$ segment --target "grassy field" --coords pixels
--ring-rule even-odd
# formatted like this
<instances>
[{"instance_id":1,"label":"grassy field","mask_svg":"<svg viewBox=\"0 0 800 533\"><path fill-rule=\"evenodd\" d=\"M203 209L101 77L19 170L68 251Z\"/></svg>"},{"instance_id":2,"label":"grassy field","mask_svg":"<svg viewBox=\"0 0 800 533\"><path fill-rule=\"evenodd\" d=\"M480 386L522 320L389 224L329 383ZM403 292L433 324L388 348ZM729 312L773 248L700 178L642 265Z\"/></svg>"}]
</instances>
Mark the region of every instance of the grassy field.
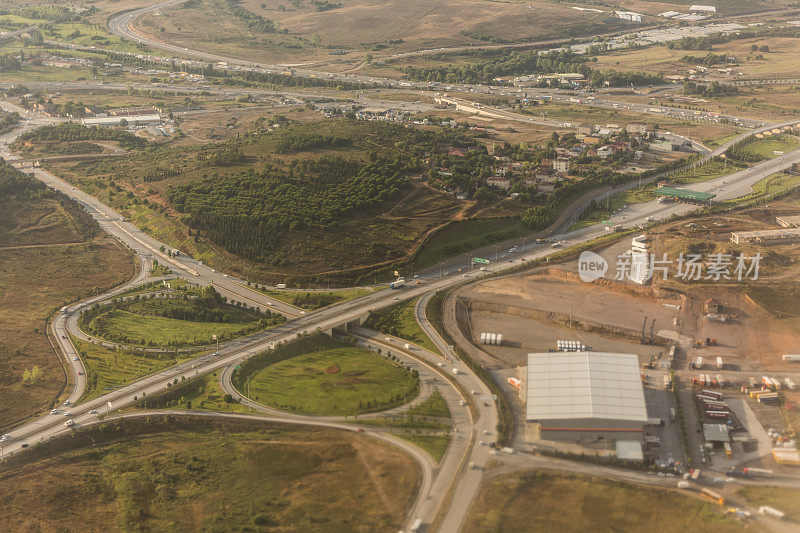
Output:
<instances>
[{"instance_id":1,"label":"grassy field","mask_svg":"<svg viewBox=\"0 0 800 533\"><path fill-rule=\"evenodd\" d=\"M137 408L156 409L174 408L185 409L219 411L239 413L250 412L249 408L238 402L224 392L219 384L219 370L201 377L172 386L167 390L157 395L141 399L137 404Z\"/></svg>"},{"instance_id":2,"label":"grassy field","mask_svg":"<svg viewBox=\"0 0 800 533\"><path fill-rule=\"evenodd\" d=\"M772 195L780 195L792 190L800 186L800 176L789 174L779 173L768 177L754 184L752 188L753 192L738 199L723 203L731 206L745 204L749 202L757 201Z\"/></svg>"},{"instance_id":3,"label":"grassy field","mask_svg":"<svg viewBox=\"0 0 800 533\"><path fill-rule=\"evenodd\" d=\"M541 0L526 4L514 3L488 3L471 0L449 0L433 4L424 0L373 2L362 0L345 0L331 4L332 9L319 9L309 2L293 4L279 0L244 0L238 5L250 13L275 22L278 27L286 29L286 34L257 31L220 0L198 0L145 16L138 24L139 28L152 36L189 47L195 46L253 60L343 59L330 53L340 48L353 52L344 56L349 61L363 60L365 50L377 55L438 45L529 39L545 37L565 37L609 31L625 26L619 21L608 21L594 13L574 11L567 6Z\"/></svg>"},{"instance_id":4,"label":"grassy field","mask_svg":"<svg viewBox=\"0 0 800 533\"><path fill-rule=\"evenodd\" d=\"M125 305L120 309L107 312L93 319L90 323L88 331L103 338L131 344L144 344L155 346L202 345L214 343L213 334L222 340L231 338L252 331L259 326L259 318L256 314L231 306L222 306L213 310L224 313L230 319L224 322L218 321L193 321L161 316L161 313L176 310L191 309L191 302L175 299L157 299L137 302Z\"/></svg>"},{"instance_id":5,"label":"grassy field","mask_svg":"<svg viewBox=\"0 0 800 533\"><path fill-rule=\"evenodd\" d=\"M309 415L350 415L386 409L410 401L418 392L418 379L380 355L322 335L303 338L278 348L252 364L243 365L242 374L233 379L239 390L254 400L271 407Z\"/></svg>"},{"instance_id":6,"label":"grassy field","mask_svg":"<svg viewBox=\"0 0 800 533\"><path fill-rule=\"evenodd\" d=\"M409 301L401 302L372 314L365 325L370 328L402 338L414 343L436 354L442 355L435 344L423 331L418 324L414 315L414 309L418 298Z\"/></svg>"},{"instance_id":7,"label":"grassy field","mask_svg":"<svg viewBox=\"0 0 800 533\"><path fill-rule=\"evenodd\" d=\"M768 38L763 38L735 40L713 46L713 54L727 54L736 59L727 65L719 65L720 68L731 66L745 76L770 78L792 76L796 73L798 66L797 55L800 50L800 39L786 38ZM696 67L688 62L681 61L684 56L704 57L708 52L701 50L690 50L670 49L665 46L651 46L645 48L630 50L621 50L608 54L599 55L597 65L601 68L610 68L623 71L645 71L653 73L662 72L666 75L683 74L688 70ZM753 53L750 49L753 44L760 47L766 45L771 51Z\"/></svg>"},{"instance_id":8,"label":"grassy field","mask_svg":"<svg viewBox=\"0 0 800 533\"><path fill-rule=\"evenodd\" d=\"M531 233L530 229L518 219L498 218L488 218L486 219L476 219L454 222L434 234L414 258L412 269L418 270L435 264L458 254L497 242L519 237Z\"/></svg>"},{"instance_id":9,"label":"grassy field","mask_svg":"<svg viewBox=\"0 0 800 533\"><path fill-rule=\"evenodd\" d=\"M405 514L419 486L419 470L414 460L390 446L351 432L250 422L152 418L109 423L96 430L81 431L56 443L62 448L42 457L11 472L0 473L0 521L8 531L234 531L396 531L404 524Z\"/></svg>"},{"instance_id":10,"label":"grassy field","mask_svg":"<svg viewBox=\"0 0 800 533\"><path fill-rule=\"evenodd\" d=\"M172 366L187 359L191 355L159 352L145 354L124 350L115 350L84 341L71 336L72 341L76 348L86 369L87 377L87 387L81 401L86 401L127 384L137 379Z\"/></svg>"},{"instance_id":11,"label":"grassy field","mask_svg":"<svg viewBox=\"0 0 800 533\"><path fill-rule=\"evenodd\" d=\"M529 471L524 473L493 478L483 485L474 503L463 530L467 533L488 532L550 531L569 532L600 531L639 531L656 530L662 533L681 533L686 531L711 530L721 533L741 531L743 527L732 518L726 516L719 507L676 492L590 477L546 472ZM525 517L524 523L519 522L521 515Z\"/></svg>"},{"instance_id":12,"label":"grassy field","mask_svg":"<svg viewBox=\"0 0 800 533\"><path fill-rule=\"evenodd\" d=\"M303 309L314 310L338 303L362 297L375 292L375 289L369 288L359 288L331 291L300 291L288 289L270 289L259 287L257 290L275 299ZM379 290L387 287L380 287Z\"/></svg>"},{"instance_id":13,"label":"grassy field","mask_svg":"<svg viewBox=\"0 0 800 533\"><path fill-rule=\"evenodd\" d=\"M736 494L744 498L749 503L754 506L766 505L777 509L786 513L786 517L795 522L800 521L800 491L791 489L768 487L748 487L738 489Z\"/></svg>"},{"instance_id":14,"label":"grassy field","mask_svg":"<svg viewBox=\"0 0 800 533\"><path fill-rule=\"evenodd\" d=\"M452 421L450 412L443 398L439 392L435 391L431 396L416 406L391 414L368 419L362 418L358 423L365 425L384 427L388 428L392 434L407 440L428 452L437 462L441 460L449 445L451 437Z\"/></svg>"},{"instance_id":15,"label":"grassy field","mask_svg":"<svg viewBox=\"0 0 800 533\"><path fill-rule=\"evenodd\" d=\"M657 127L661 131L669 131L687 136L688 138L701 140L717 138L735 134L738 130L734 126L715 124L700 124L695 122L667 117L654 116L650 113L644 113L623 109L609 109L578 104L544 103L527 109L531 114L552 119L556 118L576 123L587 122L594 124L602 124L613 123L621 125L632 123L642 123Z\"/></svg>"},{"instance_id":16,"label":"grassy field","mask_svg":"<svg viewBox=\"0 0 800 533\"><path fill-rule=\"evenodd\" d=\"M131 256L111 239L86 226L86 217L79 208L48 199L25 201L2 197L0 204L0 324L0 428L49 407L65 385L65 376L60 363L46 335L46 319L64 304L115 286L125 281L134 271L134 263ZM37 379L23 383L23 373L32 371L35 366L41 371Z\"/></svg>"},{"instance_id":17,"label":"grassy field","mask_svg":"<svg viewBox=\"0 0 800 533\"><path fill-rule=\"evenodd\" d=\"M775 136L765 136L764 138L755 140L746 144L741 151L746 154L750 154L765 159L770 159L777 156L776 151L782 153L794 150L800 147L800 140L796 137L788 135L779 135Z\"/></svg>"}]
</instances>

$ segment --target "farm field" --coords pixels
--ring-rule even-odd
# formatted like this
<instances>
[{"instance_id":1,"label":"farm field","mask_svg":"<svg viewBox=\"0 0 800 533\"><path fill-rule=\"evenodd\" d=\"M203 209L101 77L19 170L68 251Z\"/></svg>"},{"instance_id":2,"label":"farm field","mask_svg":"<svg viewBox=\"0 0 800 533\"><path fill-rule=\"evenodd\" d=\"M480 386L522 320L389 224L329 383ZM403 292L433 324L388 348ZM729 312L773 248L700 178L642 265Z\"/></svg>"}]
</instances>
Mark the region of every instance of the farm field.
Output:
<instances>
[{"instance_id":1,"label":"farm field","mask_svg":"<svg viewBox=\"0 0 800 533\"><path fill-rule=\"evenodd\" d=\"M45 196L39 199L25 199L8 192L0 192L0 302L0 353L4 354L0 360L0 428L51 406L66 384L61 364L46 335L46 322L49 316L64 304L116 286L133 275L135 266L131 256L111 239L100 234L80 209L72 203ZM3 187L3 179L0 175L0 191Z\"/></svg>"},{"instance_id":2,"label":"farm field","mask_svg":"<svg viewBox=\"0 0 800 533\"><path fill-rule=\"evenodd\" d=\"M0 473L0 521L11 530L35 529L69 531L104 530L108 531L221 530L235 524L244 529L262 530L266 528L313 531L339 531L350 530L397 531L417 489L420 475L414 460L390 446L352 432L241 421L214 421L200 418L158 419L138 419L109 423L68 436L33 452L32 461L10 472Z\"/></svg>"},{"instance_id":3,"label":"farm field","mask_svg":"<svg viewBox=\"0 0 800 533\"><path fill-rule=\"evenodd\" d=\"M256 401L267 406L308 415L352 415L390 408L410 401L418 394L419 380L407 371L395 365L379 354L321 335L300 339L245 362L233 381L239 391Z\"/></svg>"},{"instance_id":4,"label":"farm field","mask_svg":"<svg viewBox=\"0 0 800 533\"><path fill-rule=\"evenodd\" d=\"M642 531L658 523L658 532L671 533L707 528L723 533L743 531L743 526L714 505L672 490L666 490L584 476L537 471L526 471L518 474L494 477L486 482L477 496L464 528L466 533L520 531L562 531L566 532L595 531ZM519 523L518 517L525 515L525 525Z\"/></svg>"}]
</instances>

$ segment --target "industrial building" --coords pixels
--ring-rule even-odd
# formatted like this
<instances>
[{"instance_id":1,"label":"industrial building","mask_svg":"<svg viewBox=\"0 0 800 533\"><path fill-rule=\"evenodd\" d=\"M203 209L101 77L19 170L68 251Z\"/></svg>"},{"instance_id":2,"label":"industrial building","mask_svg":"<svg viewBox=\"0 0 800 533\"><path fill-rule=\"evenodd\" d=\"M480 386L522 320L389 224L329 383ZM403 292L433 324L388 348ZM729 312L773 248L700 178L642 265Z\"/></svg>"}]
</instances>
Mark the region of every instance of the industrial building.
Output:
<instances>
[{"instance_id":1,"label":"industrial building","mask_svg":"<svg viewBox=\"0 0 800 533\"><path fill-rule=\"evenodd\" d=\"M528 354L525 384L521 389L526 405L526 420L531 423L538 423L540 437L545 440L592 441L600 440L641 442L643 426L648 420L638 358L636 354L627 354L592 352L550 352Z\"/></svg>"},{"instance_id":2,"label":"industrial building","mask_svg":"<svg viewBox=\"0 0 800 533\"><path fill-rule=\"evenodd\" d=\"M790 242L800 240L800 228L784 228L782 229L733 232L732 231L730 241L736 244L746 244L750 243L761 244L772 244Z\"/></svg>"}]
</instances>

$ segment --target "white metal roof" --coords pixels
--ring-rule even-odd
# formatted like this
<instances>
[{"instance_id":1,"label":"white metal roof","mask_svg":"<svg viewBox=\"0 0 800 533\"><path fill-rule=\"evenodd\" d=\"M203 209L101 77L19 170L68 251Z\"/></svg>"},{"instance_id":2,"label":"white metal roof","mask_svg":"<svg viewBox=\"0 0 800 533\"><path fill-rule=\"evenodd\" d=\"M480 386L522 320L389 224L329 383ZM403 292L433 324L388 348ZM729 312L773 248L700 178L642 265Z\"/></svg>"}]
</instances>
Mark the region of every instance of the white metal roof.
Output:
<instances>
[{"instance_id":1,"label":"white metal roof","mask_svg":"<svg viewBox=\"0 0 800 533\"><path fill-rule=\"evenodd\" d=\"M627 354L592 352L528 353L527 382L527 420L579 419L590 418L644 422L648 420L637 354Z\"/></svg>"}]
</instances>

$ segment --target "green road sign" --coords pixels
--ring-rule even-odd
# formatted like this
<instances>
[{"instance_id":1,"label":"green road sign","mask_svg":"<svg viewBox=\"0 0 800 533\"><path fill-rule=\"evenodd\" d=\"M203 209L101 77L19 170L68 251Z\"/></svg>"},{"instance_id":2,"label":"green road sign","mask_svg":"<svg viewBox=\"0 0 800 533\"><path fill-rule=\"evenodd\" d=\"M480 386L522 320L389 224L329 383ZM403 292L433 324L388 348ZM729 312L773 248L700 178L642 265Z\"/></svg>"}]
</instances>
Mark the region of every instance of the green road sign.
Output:
<instances>
[{"instance_id":1,"label":"green road sign","mask_svg":"<svg viewBox=\"0 0 800 533\"><path fill-rule=\"evenodd\" d=\"M487 259L479 258L473 258L472 262L475 263L485 264L489 264L491 262Z\"/></svg>"}]
</instances>

